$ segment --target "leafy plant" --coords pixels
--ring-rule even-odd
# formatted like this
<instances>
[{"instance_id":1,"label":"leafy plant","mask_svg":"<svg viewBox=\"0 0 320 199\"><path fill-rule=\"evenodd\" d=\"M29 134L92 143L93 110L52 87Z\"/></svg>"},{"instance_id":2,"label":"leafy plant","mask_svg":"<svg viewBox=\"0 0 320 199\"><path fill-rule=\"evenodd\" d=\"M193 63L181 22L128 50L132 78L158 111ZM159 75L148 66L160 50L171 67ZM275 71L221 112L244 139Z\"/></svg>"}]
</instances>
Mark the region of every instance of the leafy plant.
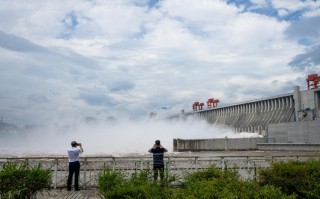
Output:
<instances>
[{"instance_id":1,"label":"leafy plant","mask_svg":"<svg viewBox=\"0 0 320 199\"><path fill-rule=\"evenodd\" d=\"M259 172L259 181L260 185L271 185L279 188L287 194L296 194L300 198L320 198L320 161L311 160L306 162L293 161L285 162L274 162L270 168L261 169Z\"/></svg>"},{"instance_id":2,"label":"leafy plant","mask_svg":"<svg viewBox=\"0 0 320 199\"><path fill-rule=\"evenodd\" d=\"M117 171L113 171L109 168L105 168L101 173L98 180L98 185L99 191L105 198L124 199L138 198L139 199L167 199L171 194L171 190L165 185L168 183L160 183L160 185L156 182L154 182L153 177L153 172L149 170L142 171L134 173L128 178L127 178L121 173ZM168 177L164 179L169 179Z\"/></svg>"},{"instance_id":3,"label":"leafy plant","mask_svg":"<svg viewBox=\"0 0 320 199\"><path fill-rule=\"evenodd\" d=\"M320 161L298 162L292 161L287 163L281 162L273 163L270 168L263 169L259 170L256 181L243 180L235 170L231 169L227 169L221 170L213 165L209 168L186 175L181 186L171 186L170 180L175 180L166 174L164 182L153 182L153 174L152 170L143 171L132 174L130 178L126 178L120 173L115 171L107 170L103 171L99 179L99 189L106 198L129 199L137 198L140 199L218 199L222 198L231 199L271 199L275 198L282 199L309 198L320 198Z\"/></svg>"},{"instance_id":4,"label":"leafy plant","mask_svg":"<svg viewBox=\"0 0 320 199\"><path fill-rule=\"evenodd\" d=\"M43 190L45 188L51 189L52 180L52 175L51 171L47 169L43 169L40 164L34 167L29 167L24 163L12 163L8 162L3 165L3 169L0 172L0 194L1 198L30 198L35 195L39 191Z\"/></svg>"},{"instance_id":5,"label":"leafy plant","mask_svg":"<svg viewBox=\"0 0 320 199\"><path fill-rule=\"evenodd\" d=\"M264 186L260 187L256 182L250 182L242 180L236 172L232 170L228 169L222 171L214 166L211 167L202 171L199 171L185 177L185 183L183 187L177 191L175 196L172 198L183 199L215 199L226 198L230 199L257 198L269 199L278 198L282 199L289 198L296 198L293 196L287 196L279 189L272 186Z\"/></svg>"},{"instance_id":6,"label":"leafy plant","mask_svg":"<svg viewBox=\"0 0 320 199\"><path fill-rule=\"evenodd\" d=\"M218 168L214 165L213 165L208 168L201 171L195 172L185 177L185 183L188 184L193 182L210 180L215 179L221 179L229 181L230 180L238 179L239 177L238 173L235 170L229 169L222 170Z\"/></svg>"},{"instance_id":7,"label":"leafy plant","mask_svg":"<svg viewBox=\"0 0 320 199\"><path fill-rule=\"evenodd\" d=\"M112 192L118 187L119 187L123 186L125 182L125 178L123 174L117 171L114 171L107 167L100 173L98 180L98 188L100 193L106 197L104 198L108 198L111 192Z\"/></svg>"}]
</instances>

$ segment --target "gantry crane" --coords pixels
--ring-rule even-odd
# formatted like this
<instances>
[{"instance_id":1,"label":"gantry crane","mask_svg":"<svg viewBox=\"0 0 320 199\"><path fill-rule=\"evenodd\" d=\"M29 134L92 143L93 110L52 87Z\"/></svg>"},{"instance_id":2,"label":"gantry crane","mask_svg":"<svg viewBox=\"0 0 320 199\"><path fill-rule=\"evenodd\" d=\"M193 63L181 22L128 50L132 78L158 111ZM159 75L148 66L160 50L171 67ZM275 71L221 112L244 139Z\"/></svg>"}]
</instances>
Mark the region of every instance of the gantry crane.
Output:
<instances>
[{"instance_id":1,"label":"gantry crane","mask_svg":"<svg viewBox=\"0 0 320 199\"><path fill-rule=\"evenodd\" d=\"M319 77L317 74L312 74L308 75L308 76L306 80L307 82L308 90L313 89L319 88L320 79L320 75Z\"/></svg>"}]
</instances>

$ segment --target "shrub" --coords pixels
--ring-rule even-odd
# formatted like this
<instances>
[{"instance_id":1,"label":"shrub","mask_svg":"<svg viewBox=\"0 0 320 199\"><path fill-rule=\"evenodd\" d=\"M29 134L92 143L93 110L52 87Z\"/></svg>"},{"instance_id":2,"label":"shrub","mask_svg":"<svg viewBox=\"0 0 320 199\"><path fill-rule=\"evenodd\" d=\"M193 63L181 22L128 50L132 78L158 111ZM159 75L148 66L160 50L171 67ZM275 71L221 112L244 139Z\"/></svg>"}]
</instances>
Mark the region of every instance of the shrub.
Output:
<instances>
[{"instance_id":1,"label":"shrub","mask_svg":"<svg viewBox=\"0 0 320 199\"><path fill-rule=\"evenodd\" d=\"M227 170L220 170L213 165L207 169L201 170L203 171L198 171L188 175L184 179L184 183L182 187L176 194L175 198L186 198L191 199L200 198L198 199L205 198L233 198L232 193L228 190L230 187L239 186L231 183L238 180L238 175L234 171L226 169Z\"/></svg>"},{"instance_id":2,"label":"shrub","mask_svg":"<svg viewBox=\"0 0 320 199\"><path fill-rule=\"evenodd\" d=\"M168 181L159 184L153 181L153 175L152 170L143 171L132 174L129 178L125 178L121 173L107 169L100 174L99 181L99 189L106 198L129 199L137 198L142 199L218 199L222 198L235 199L274 199L319 198L320 192L319 180L320 174L320 162L312 161L301 163L302 162L274 163L271 168L263 169L259 170L259 175L256 181L244 181L235 170L229 169L221 170L213 165L207 169L204 169L185 176L183 183L180 187L171 186ZM167 180L170 179L167 175Z\"/></svg>"},{"instance_id":3,"label":"shrub","mask_svg":"<svg viewBox=\"0 0 320 199\"><path fill-rule=\"evenodd\" d=\"M159 185L158 183L153 181L153 172L149 170L133 173L129 178L125 178L123 174L117 171L113 171L109 168L105 168L101 173L98 180L98 185L99 191L105 198L126 199L136 198L141 199L165 199L170 198L171 192L172 190L166 186L168 183L163 183Z\"/></svg>"},{"instance_id":4,"label":"shrub","mask_svg":"<svg viewBox=\"0 0 320 199\"><path fill-rule=\"evenodd\" d=\"M218 199L222 198L235 199L257 198L267 199L280 198L278 199L292 198L296 198L293 196L287 196L279 189L272 186L260 186L255 182L251 182L243 181L235 171L227 169L223 171L219 169L214 166L212 166L205 170L196 172L190 175L185 177L185 183L183 187L177 191L173 198L182 199Z\"/></svg>"},{"instance_id":5,"label":"shrub","mask_svg":"<svg viewBox=\"0 0 320 199\"><path fill-rule=\"evenodd\" d=\"M124 175L121 173L116 171L112 171L110 168L105 168L100 174L98 180L98 189L101 194L106 198L108 198L111 192L112 192L118 187L120 187L124 185L125 181Z\"/></svg>"},{"instance_id":6,"label":"shrub","mask_svg":"<svg viewBox=\"0 0 320 199\"><path fill-rule=\"evenodd\" d=\"M259 185L272 185L279 188L288 195L292 194L296 194L300 198L320 198L320 163L319 161L310 160L306 162L290 161L286 163L284 162L276 162L272 164L272 167L259 170Z\"/></svg>"},{"instance_id":7,"label":"shrub","mask_svg":"<svg viewBox=\"0 0 320 199\"><path fill-rule=\"evenodd\" d=\"M213 165L208 168L201 171L198 171L193 173L186 176L184 181L187 185L188 184L199 181L206 181L214 179L221 179L225 180L230 181L230 180L239 179L239 177L238 173L234 170L228 169L222 170L218 168L214 165Z\"/></svg>"},{"instance_id":8,"label":"shrub","mask_svg":"<svg viewBox=\"0 0 320 199\"><path fill-rule=\"evenodd\" d=\"M52 177L51 170L43 169L40 164L34 167L29 167L24 163L16 164L18 163L5 163L2 170L0 172L0 194L1 198L30 198L35 195L39 191L43 190L45 188L51 189L52 180L51 182Z\"/></svg>"}]
</instances>

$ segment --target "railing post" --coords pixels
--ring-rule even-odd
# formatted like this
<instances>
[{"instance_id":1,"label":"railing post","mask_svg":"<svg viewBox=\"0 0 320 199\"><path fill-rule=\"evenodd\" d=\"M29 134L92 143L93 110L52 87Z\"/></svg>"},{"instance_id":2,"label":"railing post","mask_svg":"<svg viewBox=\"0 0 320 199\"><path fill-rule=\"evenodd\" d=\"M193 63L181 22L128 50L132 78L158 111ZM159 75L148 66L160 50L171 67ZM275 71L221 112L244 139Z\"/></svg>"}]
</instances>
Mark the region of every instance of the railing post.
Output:
<instances>
[{"instance_id":1,"label":"railing post","mask_svg":"<svg viewBox=\"0 0 320 199\"><path fill-rule=\"evenodd\" d=\"M172 158L168 157L167 168L168 172L168 176L170 176L171 172L171 159Z\"/></svg>"},{"instance_id":2,"label":"railing post","mask_svg":"<svg viewBox=\"0 0 320 199\"><path fill-rule=\"evenodd\" d=\"M221 158L221 170L224 170L225 168L225 161L223 155Z\"/></svg>"},{"instance_id":3,"label":"railing post","mask_svg":"<svg viewBox=\"0 0 320 199\"><path fill-rule=\"evenodd\" d=\"M198 157L195 157L195 170L198 170Z\"/></svg>"},{"instance_id":4,"label":"railing post","mask_svg":"<svg viewBox=\"0 0 320 199\"><path fill-rule=\"evenodd\" d=\"M115 168L115 157L112 157L112 169L114 172Z\"/></svg>"},{"instance_id":5,"label":"railing post","mask_svg":"<svg viewBox=\"0 0 320 199\"><path fill-rule=\"evenodd\" d=\"M246 158L247 163L246 161L246 172L248 173L248 177L249 179L252 174L252 167L250 167L250 162L251 164L250 159L248 155Z\"/></svg>"},{"instance_id":6,"label":"railing post","mask_svg":"<svg viewBox=\"0 0 320 199\"><path fill-rule=\"evenodd\" d=\"M140 171L144 170L143 169L144 162L144 158L142 156L140 159Z\"/></svg>"},{"instance_id":7,"label":"railing post","mask_svg":"<svg viewBox=\"0 0 320 199\"><path fill-rule=\"evenodd\" d=\"M87 165L87 157L85 157L84 160L84 169L83 176L84 182L83 183L83 187L86 188L86 179Z\"/></svg>"},{"instance_id":8,"label":"railing post","mask_svg":"<svg viewBox=\"0 0 320 199\"><path fill-rule=\"evenodd\" d=\"M257 179L257 170L256 166L257 166L255 162L253 162L254 170L254 181L258 180Z\"/></svg>"},{"instance_id":9,"label":"railing post","mask_svg":"<svg viewBox=\"0 0 320 199\"><path fill-rule=\"evenodd\" d=\"M57 175L58 171L58 158L55 158L54 165L55 163L54 168L54 189L57 189L57 183L58 173Z\"/></svg>"}]
</instances>

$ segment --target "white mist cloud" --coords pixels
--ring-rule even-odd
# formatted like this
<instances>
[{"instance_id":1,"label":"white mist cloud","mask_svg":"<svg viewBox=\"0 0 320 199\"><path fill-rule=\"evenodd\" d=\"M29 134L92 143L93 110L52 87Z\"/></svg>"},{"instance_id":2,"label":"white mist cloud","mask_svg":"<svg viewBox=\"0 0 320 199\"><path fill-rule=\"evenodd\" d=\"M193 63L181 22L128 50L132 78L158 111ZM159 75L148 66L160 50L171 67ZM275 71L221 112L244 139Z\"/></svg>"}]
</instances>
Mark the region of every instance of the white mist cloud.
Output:
<instances>
[{"instance_id":1,"label":"white mist cloud","mask_svg":"<svg viewBox=\"0 0 320 199\"><path fill-rule=\"evenodd\" d=\"M225 127L212 126L201 120L189 120L185 122L155 121L149 121L139 122L135 121L121 122L113 124L108 123L96 122L89 124L79 124L65 125L45 126L5 137L0 140L1 148L0 156L8 155L13 156L44 155L66 155L66 151L72 140L82 143L85 152L84 155L99 155L146 154L149 148L151 148L156 140L161 140L162 145L168 149L171 154L173 151L173 138L188 139L204 139L245 137L249 137L246 133L238 134L233 130ZM259 136L251 133L250 136Z\"/></svg>"}]
</instances>

